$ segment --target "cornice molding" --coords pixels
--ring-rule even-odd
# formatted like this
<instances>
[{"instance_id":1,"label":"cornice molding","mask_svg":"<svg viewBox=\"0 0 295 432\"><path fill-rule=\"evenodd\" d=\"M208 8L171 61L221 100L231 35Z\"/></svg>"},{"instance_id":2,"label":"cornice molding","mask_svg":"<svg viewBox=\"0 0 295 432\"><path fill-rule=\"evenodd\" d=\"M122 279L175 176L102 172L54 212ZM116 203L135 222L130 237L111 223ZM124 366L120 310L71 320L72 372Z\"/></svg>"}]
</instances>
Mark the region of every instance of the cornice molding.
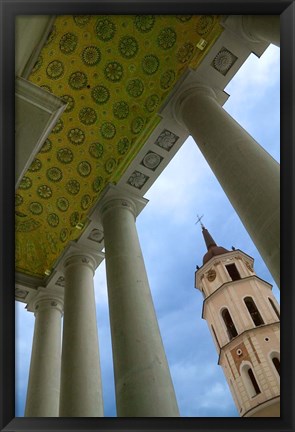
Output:
<instances>
[{"instance_id":1,"label":"cornice molding","mask_svg":"<svg viewBox=\"0 0 295 432\"><path fill-rule=\"evenodd\" d=\"M280 321L274 321L274 322L261 325L257 327L253 327L245 330L232 339L224 345L219 347L221 348L220 349L218 359L218 365L220 365L221 356L225 350L225 348L227 348L236 343L243 338L243 336L251 332L251 331L255 331L266 328L267 327L271 327L280 326Z\"/></svg>"},{"instance_id":2,"label":"cornice molding","mask_svg":"<svg viewBox=\"0 0 295 432\"><path fill-rule=\"evenodd\" d=\"M17 190L23 176L31 164L35 156L39 151L42 145L52 130L55 124L65 109L67 104L62 100L40 87L21 77L16 77L15 86L15 131L16 153L16 159L15 164L16 168L15 179L15 186Z\"/></svg>"}]
</instances>

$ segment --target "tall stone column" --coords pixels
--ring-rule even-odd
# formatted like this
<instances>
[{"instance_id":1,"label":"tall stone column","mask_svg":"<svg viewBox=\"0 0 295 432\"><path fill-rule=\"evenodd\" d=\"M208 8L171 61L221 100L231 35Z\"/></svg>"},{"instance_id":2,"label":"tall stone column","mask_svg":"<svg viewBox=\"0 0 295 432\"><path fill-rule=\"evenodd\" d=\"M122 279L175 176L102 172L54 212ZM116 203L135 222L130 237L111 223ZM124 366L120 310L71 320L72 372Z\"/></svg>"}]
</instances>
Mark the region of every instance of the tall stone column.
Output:
<instances>
[{"instance_id":1,"label":"tall stone column","mask_svg":"<svg viewBox=\"0 0 295 432\"><path fill-rule=\"evenodd\" d=\"M65 285L64 314L62 355L60 408L60 417L103 417L103 407L97 325L93 278L95 267L95 260L88 254L77 254L66 258L64 263Z\"/></svg>"},{"instance_id":2,"label":"tall stone column","mask_svg":"<svg viewBox=\"0 0 295 432\"><path fill-rule=\"evenodd\" d=\"M123 417L170 417L179 416L178 408L171 378L156 317L135 223L136 208L131 200L111 197L106 199L101 208L101 214L104 231L105 253L111 328L114 368L117 411L117 415Z\"/></svg>"},{"instance_id":3,"label":"tall stone column","mask_svg":"<svg viewBox=\"0 0 295 432\"><path fill-rule=\"evenodd\" d=\"M35 322L28 387L25 410L25 417L59 417L60 377L61 355L61 319L63 308L63 302L62 297L56 293L41 288L35 299L28 306L28 310L34 312L35 316Z\"/></svg>"},{"instance_id":4,"label":"tall stone column","mask_svg":"<svg viewBox=\"0 0 295 432\"><path fill-rule=\"evenodd\" d=\"M279 47L280 45L280 15L246 15L240 17L241 21L241 30L245 38L252 42L265 41L273 44Z\"/></svg>"},{"instance_id":5,"label":"tall stone column","mask_svg":"<svg viewBox=\"0 0 295 432\"><path fill-rule=\"evenodd\" d=\"M177 121L185 126L194 139L248 232L266 264L278 286L280 281L280 173L279 164L239 125L218 103L215 92L210 88L196 83L189 86L179 94L174 103L173 108L174 116Z\"/></svg>"}]
</instances>

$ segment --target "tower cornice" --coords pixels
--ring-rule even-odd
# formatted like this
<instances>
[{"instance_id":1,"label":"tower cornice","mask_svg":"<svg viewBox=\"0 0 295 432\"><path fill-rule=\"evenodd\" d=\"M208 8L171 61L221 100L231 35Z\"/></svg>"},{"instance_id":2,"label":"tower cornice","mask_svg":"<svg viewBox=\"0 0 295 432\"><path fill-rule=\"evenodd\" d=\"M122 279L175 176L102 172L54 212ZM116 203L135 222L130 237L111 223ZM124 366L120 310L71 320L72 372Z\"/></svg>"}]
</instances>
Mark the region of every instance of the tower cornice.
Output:
<instances>
[{"instance_id":1,"label":"tower cornice","mask_svg":"<svg viewBox=\"0 0 295 432\"><path fill-rule=\"evenodd\" d=\"M220 359L222 354L225 350L225 349L230 347L232 344L233 346L247 334L248 334L252 331L256 331L255 332L260 329L264 329L268 327L275 327L275 325L280 325L280 321L278 320L271 323L263 324L257 327L253 327L245 330L232 339L227 343L221 347L220 347L219 351L218 360L217 364L220 365Z\"/></svg>"},{"instance_id":2,"label":"tower cornice","mask_svg":"<svg viewBox=\"0 0 295 432\"><path fill-rule=\"evenodd\" d=\"M212 257L210 260L197 269L196 274L198 273L199 274L206 270L206 269L211 267L214 262L214 261L230 257L235 257L236 254L239 253L243 255L247 258L254 262L254 258L249 255L243 251L239 249L235 249L231 251L229 251L226 253L222 254L222 257L220 256L221 255Z\"/></svg>"},{"instance_id":3,"label":"tower cornice","mask_svg":"<svg viewBox=\"0 0 295 432\"><path fill-rule=\"evenodd\" d=\"M247 282L250 280L258 280L264 283L271 291L272 289L272 285L267 282L255 274L235 281L232 280L224 283L207 297L205 298L203 302L202 313L202 318L205 319L204 316L205 303L206 305L209 299L211 300L214 295L218 292L218 293L222 291L224 289L233 285L240 283Z\"/></svg>"}]
</instances>

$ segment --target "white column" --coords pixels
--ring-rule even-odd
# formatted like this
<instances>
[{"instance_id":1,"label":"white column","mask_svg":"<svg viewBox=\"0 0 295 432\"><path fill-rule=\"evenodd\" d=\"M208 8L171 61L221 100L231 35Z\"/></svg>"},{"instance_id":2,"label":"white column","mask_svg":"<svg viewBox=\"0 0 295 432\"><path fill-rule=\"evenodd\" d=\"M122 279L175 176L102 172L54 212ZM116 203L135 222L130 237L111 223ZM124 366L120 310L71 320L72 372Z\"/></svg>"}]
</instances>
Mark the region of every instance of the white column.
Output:
<instances>
[{"instance_id":1,"label":"white column","mask_svg":"<svg viewBox=\"0 0 295 432\"><path fill-rule=\"evenodd\" d=\"M252 42L266 41L280 47L280 15L246 15L241 17L241 29L243 34L245 38Z\"/></svg>"},{"instance_id":2,"label":"white column","mask_svg":"<svg viewBox=\"0 0 295 432\"><path fill-rule=\"evenodd\" d=\"M95 261L91 256L84 254L77 254L66 258L64 263L65 283L64 316L61 377L60 417L103 417L103 407L98 338L93 278L95 267Z\"/></svg>"},{"instance_id":3,"label":"white column","mask_svg":"<svg viewBox=\"0 0 295 432\"><path fill-rule=\"evenodd\" d=\"M279 165L217 102L215 93L211 88L195 83L181 93L175 101L173 109L175 118L185 126L196 142L212 170L248 232L266 264L278 286L280 281L280 234L279 230L280 210L280 172ZM218 219L218 210L216 215Z\"/></svg>"},{"instance_id":4,"label":"white column","mask_svg":"<svg viewBox=\"0 0 295 432\"><path fill-rule=\"evenodd\" d=\"M61 355L61 319L63 307L63 302L61 297L50 292L46 293L46 289L40 289L36 299L28 307L29 311L34 311L35 315L35 323L28 386L25 413L25 417L58 417L59 413L60 377Z\"/></svg>"},{"instance_id":5,"label":"white column","mask_svg":"<svg viewBox=\"0 0 295 432\"><path fill-rule=\"evenodd\" d=\"M104 232L106 267L110 314L116 394L117 415L123 417L170 417L179 416L175 394L156 317L146 272L135 224L135 216L136 212L134 204L130 199L111 198L103 204L101 210Z\"/></svg>"}]
</instances>

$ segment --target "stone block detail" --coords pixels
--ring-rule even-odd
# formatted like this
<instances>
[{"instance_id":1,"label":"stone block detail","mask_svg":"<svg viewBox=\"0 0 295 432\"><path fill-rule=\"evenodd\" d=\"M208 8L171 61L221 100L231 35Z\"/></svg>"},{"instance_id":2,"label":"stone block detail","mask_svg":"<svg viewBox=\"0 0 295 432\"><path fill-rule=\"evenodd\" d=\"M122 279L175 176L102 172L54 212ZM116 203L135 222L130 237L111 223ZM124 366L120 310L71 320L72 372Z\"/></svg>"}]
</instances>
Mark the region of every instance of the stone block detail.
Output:
<instances>
[{"instance_id":1,"label":"stone block detail","mask_svg":"<svg viewBox=\"0 0 295 432\"><path fill-rule=\"evenodd\" d=\"M160 134L155 143L155 144L164 149L168 151L170 151L179 138L177 135L170 131L166 129L165 128L161 134Z\"/></svg>"},{"instance_id":2,"label":"stone block detail","mask_svg":"<svg viewBox=\"0 0 295 432\"><path fill-rule=\"evenodd\" d=\"M65 278L62 276L60 276L57 280L55 284L56 285L63 287L65 286Z\"/></svg>"},{"instance_id":3,"label":"stone block detail","mask_svg":"<svg viewBox=\"0 0 295 432\"><path fill-rule=\"evenodd\" d=\"M97 243L99 243L103 240L104 236L103 232L101 230L97 229L93 229L87 238Z\"/></svg>"},{"instance_id":4,"label":"stone block detail","mask_svg":"<svg viewBox=\"0 0 295 432\"><path fill-rule=\"evenodd\" d=\"M28 293L28 291L19 289L15 289L15 295L17 298L24 299L27 297Z\"/></svg>"},{"instance_id":5,"label":"stone block detail","mask_svg":"<svg viewBox=\"0 0 295 432\"><path fill-rule=\"evenodd\" d=\"M225 76L239 57L236 56L230 51L227 48L223 47L218 53L213 60L211 64L212 67L220 73Z\"/></svg>"},{"instance_id":6,"label":"stone block detail","mask_svg":"<svg viewBox=\"0 0 295 432\"><path fill-rule=\"evenodd\" d=\"M142 165L148 169L155 171L163 159L163 157L154 152L150 151L144 156L144 157L141 162L141 166Z\"/></svg>"},{"instance_id":7,"label":"stone block detail","mask_svg":"<svg viewBox=\"0 0 295 432\"><path fill-rule=\"evenodd\" d=\"M149 177L142 173L136 170L133 173L129 178L127 182L130 185L138 189L141 189L145 184L148 181Z\"/></svg>"}]
</instances>

